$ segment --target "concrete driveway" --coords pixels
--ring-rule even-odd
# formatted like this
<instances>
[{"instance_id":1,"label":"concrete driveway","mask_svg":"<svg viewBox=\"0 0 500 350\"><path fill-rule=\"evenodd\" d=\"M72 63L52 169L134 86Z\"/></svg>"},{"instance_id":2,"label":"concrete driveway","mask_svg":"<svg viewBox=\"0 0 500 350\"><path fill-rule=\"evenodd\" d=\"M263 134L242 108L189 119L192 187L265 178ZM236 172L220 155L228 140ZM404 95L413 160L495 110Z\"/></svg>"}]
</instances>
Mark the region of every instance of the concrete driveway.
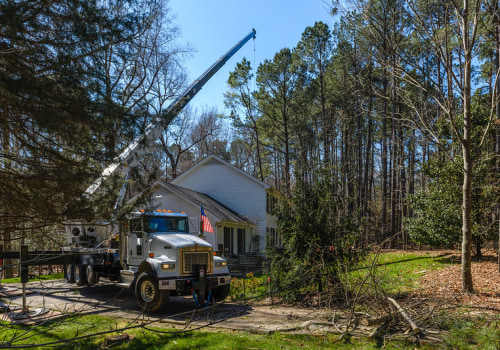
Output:
<instances>
[{"instance_id":1,"label":"concrete driveway","mask_svg":"<svg viewBox=\"0 0 500 350\"><path fill-rule=\"evenodd\" d=\"M83 315L97 313L102 315L127 318L137 318L142 312L136 301L133 290L121 288L110 282L101 282L95 286L77 286L62 280L53 281L33 282L27 283L26 305L29 309L44 308L63 313L76 312ZM173 296L166 310L147 316L160 319L176 314L188 312L197 308L192 296ZM22 284L3 284L4 292L0 294L3 303L13 309L17 309L23 305ZM19 288L14 291L6 291L14 288Z\"/></svg>"}]
</instances>

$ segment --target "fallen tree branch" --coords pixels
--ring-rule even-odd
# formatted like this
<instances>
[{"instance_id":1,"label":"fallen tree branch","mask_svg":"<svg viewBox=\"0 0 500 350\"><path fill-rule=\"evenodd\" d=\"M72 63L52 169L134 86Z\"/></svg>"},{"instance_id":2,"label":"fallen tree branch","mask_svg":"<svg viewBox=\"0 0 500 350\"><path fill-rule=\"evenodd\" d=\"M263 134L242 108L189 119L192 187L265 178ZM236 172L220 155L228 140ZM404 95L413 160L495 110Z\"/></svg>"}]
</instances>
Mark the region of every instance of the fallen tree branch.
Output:
<instances>
[{"instance_id":1,"label":"fallen tree branch","mask_svg":"<svg viewBox=\"0 0 500 350\"><path fill-rule=\"evenodd\" d=\"M437 309L443 306L444 305L451 303L451 301L456 300L458 299L456 298L458 297L454 296L453 297L433 306L429 312L423 317L420 319L420 323L421 322L425 320L431 316L434 312Z\"/></svg>"},{"instance_id":2,"label":"fallen tree branch","mask_svg":"<svg viewBox=\"0 0 500 350\"><path fill-rule=\"evenodd\" d=\"M361 324L365 326L369 326L378 325L388 321L391 317L390 315L384 315L377 317L373 317L365 318L361 320Z\"/></svg>"},{"instance_id":3,"label":"fallen tree branch","mask_svg":"<svg viewBox=\"0 0 500 350\"><path fill-rule=\"evenodd\" d=\"M384 331L385 331L389 324L389 320L386 320L379 326L372 331L368 336L368 338L373 339L379 337L380 334Z\"/></svg>"},{"instance_id":4,"label":"fallen tree branch","mask_svg":"<svg viewBox=\"0 0 500 350\"><path fill-rule=\"evenodd\" d=\"M402 308L393 298L387 297L387 298L396 308L409 324L415 334L419 335L421 331L411 318L410 318Z\"/></svg>"}]
</instances>

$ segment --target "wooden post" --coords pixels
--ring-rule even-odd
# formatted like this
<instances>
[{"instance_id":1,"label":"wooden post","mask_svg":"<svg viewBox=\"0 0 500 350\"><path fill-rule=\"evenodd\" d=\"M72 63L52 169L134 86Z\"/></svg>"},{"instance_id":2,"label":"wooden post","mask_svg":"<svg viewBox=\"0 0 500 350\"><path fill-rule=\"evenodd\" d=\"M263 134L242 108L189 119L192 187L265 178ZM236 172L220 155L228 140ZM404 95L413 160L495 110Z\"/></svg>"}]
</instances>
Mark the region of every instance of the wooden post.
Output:
<instances>
[{"instance_id":1,"label":"wooden post","mask_svg":"<svg viewBox=\"0 0 500 350\"><path fill-rule=\"evenodd\" d=\"M23 314L27 314L28 312L26 304L26 284L29 280L29 273L28 269L29 267L26 261L29 259L28 246L26 245L21 245L20 250L20 278L22 285L23 310L22 312Z\"/></svg>"},{"instance_id":2,"label":"wooden post","mask_svg":"<svg viewBox=\"0 0 500 350\"><path fill-rule=\"evenodd\" d=\"M3 289L1 283L1 281L3 277L3 258L0 258L0 292ZM3 251L3 245L0 244L0 255Z\"/></svg>"}]
</instances>

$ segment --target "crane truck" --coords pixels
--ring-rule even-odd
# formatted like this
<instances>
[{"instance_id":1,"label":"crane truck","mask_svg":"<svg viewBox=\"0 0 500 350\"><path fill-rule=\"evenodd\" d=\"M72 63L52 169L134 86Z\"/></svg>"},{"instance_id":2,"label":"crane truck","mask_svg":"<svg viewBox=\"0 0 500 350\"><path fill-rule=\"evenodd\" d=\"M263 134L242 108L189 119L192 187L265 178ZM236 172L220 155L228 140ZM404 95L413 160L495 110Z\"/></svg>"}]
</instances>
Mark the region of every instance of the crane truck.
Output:
<instances>
[{"instance_id":1,"label":"crane truck","mask_svg":"<svg viewBox=\"0 0 500 350\"><path fill-rule=\"evenodd\" d=\"M88 222L84 220L73 220L66 222L65 229L68 246L62 248L60 252L28 252L27 247L18 254L14 252L0 252L0 258L21 258L21 273L28 263L23 264L23 260L32 265L39 264L63 264L65 279L80 286L97 284L100 278L107 278L120 286L134 290L138 304L146 312L161 310L168 301L170 296L192 294L197 304L225 299L229 293L231 278L225 259L214 254L211 244L190 232L188 216L184 212L176 213L163 209L152 211L139 210L128 214L126 218L117 224L112 218L111 223ZM144 132L119 155L86 190L85 195L92 196L106 179L119 172L127 180L129 170L136 165L139 158L146 153L148 145L160 136L164 129L217 71L243 46L257 33L254 29L210 67L158 116L148 125ZM119 193L115 206L116 210L122 202L126 191L126 180Z\"/></svg>"}]
</instances>

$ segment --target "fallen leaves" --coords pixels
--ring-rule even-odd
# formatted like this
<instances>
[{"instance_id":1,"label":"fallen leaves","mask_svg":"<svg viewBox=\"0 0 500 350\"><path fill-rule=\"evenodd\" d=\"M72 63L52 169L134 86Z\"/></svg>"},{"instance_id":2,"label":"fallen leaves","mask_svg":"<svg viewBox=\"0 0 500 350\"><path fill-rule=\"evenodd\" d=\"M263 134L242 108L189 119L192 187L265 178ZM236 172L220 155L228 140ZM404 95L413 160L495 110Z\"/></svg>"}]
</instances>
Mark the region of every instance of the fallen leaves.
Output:
<instances>
[{"instance_id":1,"label":"fallen leaves","mask_svg":"<svg viewBox=\"0 0 500 350\"><path fill-rule=\"evenodd\" d=\"M428 296L442 298L448 298L452 295L455 295L459 303L466 305L472 305L488 307L500 307L500 274L498 270L498 265L496 261L496 256L491 255L486 257L481 261L472 263L472 273L475 293L469 294L462 292L461 269L461 264L452 265L436 271L429 271L419 279L419 291L416 293L420 296Z\"/></svg>"}]
</instances>

